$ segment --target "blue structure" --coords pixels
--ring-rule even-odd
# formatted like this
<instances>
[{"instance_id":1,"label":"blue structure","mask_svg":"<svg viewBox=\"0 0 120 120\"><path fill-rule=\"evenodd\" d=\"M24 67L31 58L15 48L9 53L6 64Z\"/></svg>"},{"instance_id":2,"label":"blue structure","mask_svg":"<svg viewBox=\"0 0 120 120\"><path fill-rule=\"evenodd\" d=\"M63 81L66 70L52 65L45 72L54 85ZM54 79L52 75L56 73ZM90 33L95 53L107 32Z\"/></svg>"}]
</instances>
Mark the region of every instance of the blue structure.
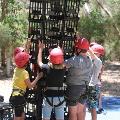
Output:
<instances>
[{"instance_id":1,"label":"blue structure","mask_svg":"<svg viewBox=\"0 0 120 120\"><path fill-rule=\"evenodd\" d=\"M98 114L97 120L120 120L120 116L119 118L120 114L120 97L111 96L107 97L104 96L102 99L103 109L104 107L104 112L102 114ZM91 116L89 112L87 112L86 116L86 120L91 120Z\"/></svg>"},{"instance_id":2,"label":"blue structure","mask_svg":"<svg viewBox=\"0 0 120 120\"><path fill-rule=\"evenodd\" d=\"M120 97L117 97L111 96L109 97L103 97L103 102L102 102L103 104L103 108L108 111L117 111L115 112L119 111L120 113Z\"/></svg>"}]
</instances>

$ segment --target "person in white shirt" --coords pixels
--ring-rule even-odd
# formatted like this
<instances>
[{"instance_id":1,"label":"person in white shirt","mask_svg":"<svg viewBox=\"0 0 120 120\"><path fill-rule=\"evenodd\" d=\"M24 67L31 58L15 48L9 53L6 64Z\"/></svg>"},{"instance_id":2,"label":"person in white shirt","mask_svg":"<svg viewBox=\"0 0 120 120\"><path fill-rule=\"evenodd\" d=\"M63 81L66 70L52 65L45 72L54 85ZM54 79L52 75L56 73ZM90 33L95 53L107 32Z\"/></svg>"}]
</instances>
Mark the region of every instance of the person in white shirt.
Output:
<instances>
[{"instance_id":1,"label":"person in white shirt","mask_svg":"<svg viewBox=\"0 0 120 120\"><path fill-rule=\"evenodd\" d=\"M105 54L104 53L104 49L103 46L102 46L98 44L96 44L92 45L89 49L89 51L88 51L92 59L93 63L92 75L91 79L89 83L89 91L87 105L88 105L88 109L90 110L92 118L92 120L97 120L97 114L96 109L98 104L98 100L100 92L100 90L101 82L99 77L100 77L101 72L103 65L101 59L100 60L101 55Z\"/></svg>"}]
</instances>

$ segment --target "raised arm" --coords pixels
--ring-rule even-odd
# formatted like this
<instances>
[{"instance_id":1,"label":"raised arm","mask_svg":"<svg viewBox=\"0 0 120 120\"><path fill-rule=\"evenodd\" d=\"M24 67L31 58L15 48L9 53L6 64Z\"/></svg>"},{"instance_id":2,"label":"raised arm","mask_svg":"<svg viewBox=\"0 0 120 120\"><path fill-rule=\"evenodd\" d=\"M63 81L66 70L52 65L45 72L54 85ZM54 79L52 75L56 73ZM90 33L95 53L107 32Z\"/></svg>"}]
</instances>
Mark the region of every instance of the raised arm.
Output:
<instances>
[{"instance_id":1,"label":"raised arm","mask_svg":"<svg viewBox=\"0 0 120 120\"><path fill-rule=\"evenodd\" d=\"M105 67L106 66L102 65L101 71L98 77L101 82L102 78L103 77L101 77L103 73Z\"/></svg>"},{"instance_id":2,"label":"raised arm","mask_svg":"<svg viewBox=\"0 0 120 120\"><path fill-rule=\"evenodd\" d=\"M39 79L40 80L43 76L43 72L40 72L32 83L30 80L31 79L26 79L25 82L28 88L30 89L34 87L35 87L35 86Z\"/></svg>"},{"instance_id":3,"label":"raised arm","mask_svg":"<svg viewBox=\"0 0 120 120\"><path fill-rule=\"evenodd\" d=\"M41 66L43 64L42 61L42 52L44 48L44 46L43 42L39 42L39 47L38 56L38 60L37 61L39 66Z\"/></svg>"},{"instance_id":4,"label":"raised arm","mask_svg":"<svg viewBox=\"0 0 120 120\"><path fill-rule=\"evenodd\" d=\"M89 47L88 53L92 59L94 59L98 58L97 55L95 55L93 50Z\"/></svg>"}]
</instances>

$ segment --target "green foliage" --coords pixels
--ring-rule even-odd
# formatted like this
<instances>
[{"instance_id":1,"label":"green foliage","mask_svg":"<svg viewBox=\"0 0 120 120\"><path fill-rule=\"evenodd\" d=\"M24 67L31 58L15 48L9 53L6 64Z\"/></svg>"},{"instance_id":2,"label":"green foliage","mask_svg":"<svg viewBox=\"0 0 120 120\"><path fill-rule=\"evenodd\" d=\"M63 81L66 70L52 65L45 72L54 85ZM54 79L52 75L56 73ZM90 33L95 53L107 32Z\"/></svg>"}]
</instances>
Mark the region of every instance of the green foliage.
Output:
<instances>
[{"instance_id":1,"label":"green foliage","mask_svg":"<svg viewBox=\"0 0 120 120\"><path fill-rule=\"evenodd\" d=\"M115 22L118 26L120 29L120 9L119 12L116 13L113 17Z\"/></svg>"},{"instance_id":2,"label":"green foliage","mask_svg":"<svg viewBox=\"0 0 120 120\"><path fill-rule=\"evenodd\" d=\"M119 9L119 12L114 13L113 15L113 19L108 19L107 22L106 40L105 44L107 52L106 50L106 52L108 59L113 60L120 60L120 34L119 36L118 31L120 31L120 13L119 15L120 11ZM113 25L113 20L116 25L118 30L117 32Z\"/></svg>"},{"instance_id":3,"label":"green foliage","mask_svg":"<svg viewBox=\"0 0 120 120\"><path fill-rule=\"evenodd\" d=\"M10 30L8 25L6 24L0 23L0 47L6 46L7 48L9 46L12 39L11 30Z\"/></svg>"},{"instance_id":4,"label":"green foliage","mask_svg":"<svg viewBox=\"0 0 120 120\"><path fill-rule=\"evenodd\" d=\"M19 39L22 40L26 37L24 36L27 36L27 24L28 26L27 17L27 12L26 12L24 4L20 2L15 2L14 0L10 0L13 2L11 3L9 3L9 8L8 6L9 10L8 8L8 14L4 21L5 24L9 24L9 26L12 32L13 40L14 41Z\"/></svg>"},{"instance_id":5,"label":"green foliage","mask_svg":"<svg viewBox=\"0 0 120 120\"><path fill-rule=\"evenodd\" d=\"M89 40L93 38L98 40L99 41L100 41L104 38L105 34L105 24L106 20L102 15L100 11L96 10L95 10L91 12L89 16L82 16L80 20L79 25L78 31L80 32L81 36L83 36L89 39Z\"/></svg>"},{"instance_id":6,"label":"green foliage","mask_svg":"<svg viewBox=\"0 0 120 120\"><path fill-rule=\"evenodd\" d=\"M120 53L120 46L119 48L120 44L120 41L117 36L111 36L110 34L111 39L108 40L107 38L105 44L106 51L106 55L107 59L112 60L120 60L120 55L119 57Z\"/></svg>"},{"instance_id":7,"label":"green foliage","mask_svg":"<svg viewBox=\"0 0 120 120\"><path fill-rule=\"evenodd\" d=\"M6 37L4 37L3 37L2 42L3 44L1 45L6 45L6 42L3 41L8 41L9 43L9 45L10 43L12 47L22 43L23 41L27 36L27 28L28 24L27 17L27 10L25 9L25 5L21 2L19 2L15 0L8 0L8 4L6 17L4 19L1 24L2 26L5 26L7 31L6 32L2 31L4 32L3 36L6 36ZM7 36L9 36L9 35L11 36L9 42L7 39ZM0 37L1 39L1 35L0 33ZM4 27L2 28L1 29L3 29L3 28L5 29Z\"/></svg>"},{"instance_id":8,"label":"green foliage","mask_svg":"<svg viewBox=\"0 0 120 120\"><path fill-rule=\"evenodd\" d=\"M113 16L113 18L105 16L103 16L100 10L93 10L90 14L89 16L81 16L81 18L79 22L78 33L79 31L80 35L92 41L95 41L99 43L104 45L106 52L106 59L113 60L120 60L120 46L119 48L120 44L120 37L117 30L115 28L115 23L119 31L120 29L120 11L112 14Z\"/></svg>"}]
</instances>

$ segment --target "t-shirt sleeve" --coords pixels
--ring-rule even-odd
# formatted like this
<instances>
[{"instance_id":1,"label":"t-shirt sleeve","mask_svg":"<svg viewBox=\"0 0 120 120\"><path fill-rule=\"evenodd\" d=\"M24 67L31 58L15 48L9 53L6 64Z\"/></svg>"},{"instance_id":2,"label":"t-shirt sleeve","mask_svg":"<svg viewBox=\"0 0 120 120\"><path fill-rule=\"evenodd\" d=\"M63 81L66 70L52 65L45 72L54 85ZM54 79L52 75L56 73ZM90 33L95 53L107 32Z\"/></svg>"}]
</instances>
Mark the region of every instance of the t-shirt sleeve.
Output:
<instances>
[{"instance_id":1,"label":"t-shirt sleeve","mask_svg":"<svg viewBox=\"0 0 120 120\"><path fill-rule=\"evenodd\" d=\"M23 71L23 74L24 80L29 79L29 75L27 71L25 71L27 70Z\"/></svg>"},{"instance_id":2,"label":"t-shirt sleeve","mask_svg":"<svg viewBox=\"0 0 120 120\"><path fill-rule=\"evenodd\" d=\"M95 62L93 62L96 67L101 69L102 67L102 62L99 58L95 58L94 61Z\"/></svg>"}]
</instances>

